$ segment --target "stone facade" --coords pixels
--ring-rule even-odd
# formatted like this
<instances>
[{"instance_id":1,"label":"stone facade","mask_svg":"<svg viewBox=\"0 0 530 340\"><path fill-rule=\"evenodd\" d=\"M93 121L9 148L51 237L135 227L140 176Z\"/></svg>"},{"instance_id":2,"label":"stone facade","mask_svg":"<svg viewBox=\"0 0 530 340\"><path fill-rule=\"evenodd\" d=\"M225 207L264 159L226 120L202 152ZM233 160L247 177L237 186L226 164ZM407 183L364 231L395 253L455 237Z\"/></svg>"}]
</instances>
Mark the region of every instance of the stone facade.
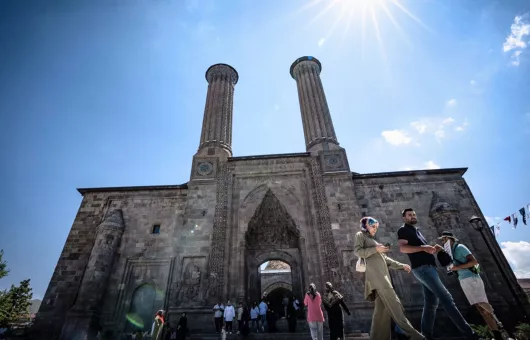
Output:
<instances>
[{"instance_id":1,"label":"stone facade","mask_svg":"<svg viewBox=\"0 0 530 340\"><path fill-rule=\"evenodd\" d=\"M326 281L330 281L342 292L353 315L346 319L347 329L368 331L374 306L363 299L364 275L354 271L356 258L353 252L353 236L358 230L359 219L367 214L377 217L381 223L377 238L393 245L390 257L408 263L407 256L398 252L396 233L401 224L401 209L412 207L416 210L423 233L433 243L443 230L451 230L473 251L483 267L482 275L492 304L507 325L511 325L530 309L526 298L498 245L486 227L482 233L475 231L467 221L473 214L485 219L463 177L466 169L448 169L368 174L351 173L345 150L340 147L334 131L319 75L322 67L316 58L304 57L294 62L291 73L297 82L307 148L306 153L242 157L232 157L231 146L232 116L232 98L238 75L229 65L214 65L207 71L208 93L199 150L194 157L190 179L185 185L79 189L83 199L37 316L34 329L42 339L92 339L99 329L110 340L135 325L149 328L156 309L166 309L170 323L176 322L181 312L187 311L191 331L205 330L205 325L212 325L212 306L218 301L254 301L263 294L258 266L271 259L288 263L291 269L289 282L278 276L276 284L289 283L294 295L301 297L311 281L322 290ZM392 272L392 279L410 317L418 326L423 303L420 286L413 276L402 272ZM463 313L473 320L473 315L455 278L446 276L441 268L441 276ZM441 310L437 330L449 330L444 314Z\"/></svg>"}]
</instances>

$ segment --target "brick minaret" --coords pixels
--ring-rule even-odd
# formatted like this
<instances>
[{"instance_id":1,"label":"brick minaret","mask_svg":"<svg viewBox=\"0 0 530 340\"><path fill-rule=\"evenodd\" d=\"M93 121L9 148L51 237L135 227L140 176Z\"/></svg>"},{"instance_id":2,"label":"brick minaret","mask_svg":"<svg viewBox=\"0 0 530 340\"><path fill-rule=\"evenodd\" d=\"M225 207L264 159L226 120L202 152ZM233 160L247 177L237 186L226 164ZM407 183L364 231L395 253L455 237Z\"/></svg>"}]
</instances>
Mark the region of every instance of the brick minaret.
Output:
<instances>
[{"instance_id":1,"label":"brick minaret","mask_svg":"<svg viewBox=\"0 0 530 340\"><path fill-rule=\"evenodd\" d=\"M204 113L203 123L198 154L199 155L212 155L224 152L231 156L233 106L234 87L238 80L238 72L232 67L225 64L215 64L208 68L206 72L206 79L209 83Z\"/></svg>"},{"instance_id":2,"label":"brick minaret","mask_svg":"<svg viewBox=\"0 0 530 340\"><path fill-rule=\"evenodd\" d=\"M291 76L296 80L304 131L307 152L317 152L321 150L335 150L340 148L337 139L333 125L320 76L321 68L321 63L314 57L306 56L297 59L291 66L290 71Z\"/></svg>"}]
</instances>

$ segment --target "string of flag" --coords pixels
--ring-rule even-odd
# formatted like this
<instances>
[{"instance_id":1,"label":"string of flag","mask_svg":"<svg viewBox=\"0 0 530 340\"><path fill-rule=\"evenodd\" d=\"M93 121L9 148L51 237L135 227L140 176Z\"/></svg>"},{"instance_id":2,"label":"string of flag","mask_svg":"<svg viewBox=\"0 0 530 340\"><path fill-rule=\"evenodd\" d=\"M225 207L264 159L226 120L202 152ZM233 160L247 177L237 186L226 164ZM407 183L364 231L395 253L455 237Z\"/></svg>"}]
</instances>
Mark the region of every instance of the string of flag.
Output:
<instances>
[{"instance_id":1,"label":"string of flag","mask_svg":"<svg viewBox=\"0 0 530 340\"><path fill-rule=\"evenodd\" d=\"M518 211L521 217L521 219L524 225L527 225L527 221L530 220L530 204L527 204L526 207L522 206ZM517 212L507 216L502 220L508 222L511 226L512 224L515 230L517 227L518 221L519 221ZM491 226L490 228L493 234L496 236L500 233L500 223L502 222L498 222L495 226Z\"/></svg>"}]
</instances>

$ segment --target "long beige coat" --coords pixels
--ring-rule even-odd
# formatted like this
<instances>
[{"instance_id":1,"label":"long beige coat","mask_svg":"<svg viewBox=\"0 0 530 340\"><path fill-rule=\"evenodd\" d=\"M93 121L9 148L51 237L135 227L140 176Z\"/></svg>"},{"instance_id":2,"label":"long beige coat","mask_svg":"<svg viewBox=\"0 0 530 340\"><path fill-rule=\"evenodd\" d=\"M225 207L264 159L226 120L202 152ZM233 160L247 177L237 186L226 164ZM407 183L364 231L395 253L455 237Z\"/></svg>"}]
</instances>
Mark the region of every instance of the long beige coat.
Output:
<instances>
[{"instance_id":1,"label":"long beige coat","mask_svg":"<svg viewBox=\"0 0 530 340\"><path fill-rule=\"evenodd\" d=\"M164 324L161 318L158 315L155 317L153 330L152 335L152 339L155 340L161 340L162 338L162 332L164 325Z\"/></svg>"},{"instance_id":2,"label":"long beige coat","mask_svg":"<svg viewBox=\"0 0 530 340\"><path fill-rule=\"evenodd\" d=\"M365 285L365 298L369 301L374 301L375 297L374 290L378 290L393 289L388 268L399 270L403 270L404 264L390 258L383 253L378 253L375 246L378 244L368 232L359 231L355 236L355 240L354 251L357 256L366 260Z\"/></svg>"}]
</instances>

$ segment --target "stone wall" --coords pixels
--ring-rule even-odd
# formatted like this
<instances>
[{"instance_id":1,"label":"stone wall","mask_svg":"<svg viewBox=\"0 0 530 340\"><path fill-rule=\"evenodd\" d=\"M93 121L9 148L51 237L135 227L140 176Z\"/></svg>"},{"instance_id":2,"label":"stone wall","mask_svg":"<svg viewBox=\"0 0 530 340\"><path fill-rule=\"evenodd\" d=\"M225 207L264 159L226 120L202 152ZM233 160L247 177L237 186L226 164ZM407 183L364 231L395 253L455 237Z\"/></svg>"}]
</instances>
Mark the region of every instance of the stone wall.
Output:
<instances>
[{"instance_id":1,"label":"stone wall","mask_svg":"<svg viewBox=\"0 0 530 340\"><path fill-rule=\"evenodd\" d=\"M261 282L261 294L272 291L275 287L283 287L292 290L292 276L291 272L281 271L263 271L260 276Z\"/></svg>"},{"instance_id":2,"label":"stone wall","mask_svg":"<svg viewBox=\"0 0 530 340\"><path fill-rule=\"evenodd\" d=\"M377 240L393 244L390 256L399 261L408 263L408 258L398 250L396 232L402 223L400 211L412 206L418 214L419 226L427 239L434 242L444 228L451 230L473 251L483 267L483 276L490 299L502 320L508 325L517 318L517 305L510 284L515 278L495 241L486 231L484 238L467 223L471 215L483 216L462 176L464 169L454 169L382 174L354 175L348 172L320 172L320 157L304 154L278 156L233 158L215 163L215 177L193 179L185 186L178 187L99 189L83 191L84 197L38 314L35 328L50 330L46 338L53 339L58 337L68 311L74 303L93 244L96 228L110 211L121 209L125 227L119 248L115 254L113 270L101 305L101 323L104 330L122 331L126 324L126 314L132 312L137 300L153 292L147 318L158 309L167 309L170 323L176 322L182 311L188 312L190 330L213 329L212 308L217 299L237 301L248 299L254 278L258 280L258 266L266 260L280 260L288 263L292 269L291 283L295 294L302 295L309 282L315 282L320 291L329 280L344 294L353 316L345 318L347 330L369 330L374 305L364 300L364 276L354 271L353 237L359 229L359 218L369 214L381 221ZM420 285L412 275L401 272L391 272L397 292L414 324L418 327L423 303ZM290 229L261 234L260 224L254 226L261 238L249 243L249 225L259 209L276 209ZM440 269L442 279L455 298L459 307L470 320L476 320L466 301L455 277L449 277ZM436 329L453 328L440 310ZM285 235L296 235L296 242L283 245ZM152 226L161 225L160 234L152 234ZM267 195L273 198L269 206L262 204Z\"/></svg>"}]
</instances>

